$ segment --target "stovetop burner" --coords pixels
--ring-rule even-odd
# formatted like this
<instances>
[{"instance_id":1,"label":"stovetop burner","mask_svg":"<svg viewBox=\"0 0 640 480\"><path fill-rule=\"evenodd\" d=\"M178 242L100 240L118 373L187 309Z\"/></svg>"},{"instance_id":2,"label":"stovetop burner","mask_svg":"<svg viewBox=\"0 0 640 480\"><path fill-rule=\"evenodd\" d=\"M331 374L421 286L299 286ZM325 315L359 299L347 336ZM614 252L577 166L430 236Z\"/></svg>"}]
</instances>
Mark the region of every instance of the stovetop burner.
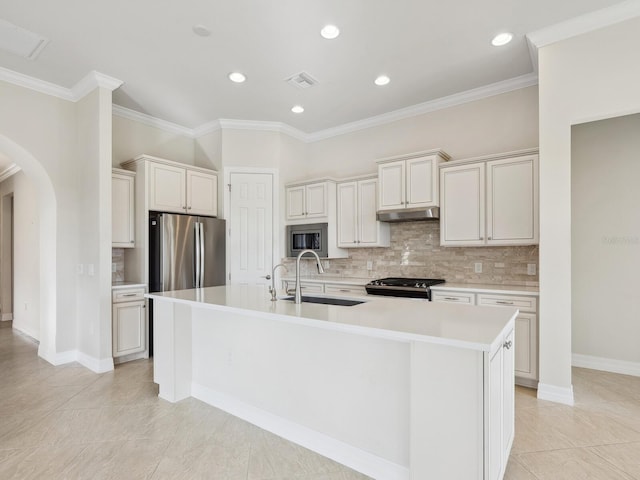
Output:
<instances>
[{"instance_id":1,"label":"stovetop burner","mask_svg":"<svg viewBox=\"0 0 640 480\"><path fill-rule=\"evenodd\" d=\"M431 291L429 287L446 282L442 279L409 278L393 277L380 279L374 280L365 286L367 293L371 294L393 296L416 298L425 298L431 300Z\"/></svg>"}]
</instances>

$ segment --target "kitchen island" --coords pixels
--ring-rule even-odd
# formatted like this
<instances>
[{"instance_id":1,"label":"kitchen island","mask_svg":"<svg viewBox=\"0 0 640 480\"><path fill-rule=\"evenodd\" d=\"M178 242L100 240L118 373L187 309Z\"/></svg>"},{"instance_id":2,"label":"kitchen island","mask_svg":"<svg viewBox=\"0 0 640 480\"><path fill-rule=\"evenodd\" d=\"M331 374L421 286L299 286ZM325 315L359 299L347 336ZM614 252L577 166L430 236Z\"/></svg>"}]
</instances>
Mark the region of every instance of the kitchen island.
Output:
<instances>
[{"instance_id":1,"label":"kitchen island","mask_svg":"<svg viewBox=\"0 0 640 480\"><path fill-rule=\"evenodd\" d=\"M368 296L356 298L365 302L354 307L304 303L298 305L283 299L273 302L263 286L224 286L147 295L154 301L154 381L159 384L160 397L173 402L192 396L377 479L499 479L503 476L513 437L513 328L518 309L445 304L418 300Z\"/></svg>"}]
</instances>

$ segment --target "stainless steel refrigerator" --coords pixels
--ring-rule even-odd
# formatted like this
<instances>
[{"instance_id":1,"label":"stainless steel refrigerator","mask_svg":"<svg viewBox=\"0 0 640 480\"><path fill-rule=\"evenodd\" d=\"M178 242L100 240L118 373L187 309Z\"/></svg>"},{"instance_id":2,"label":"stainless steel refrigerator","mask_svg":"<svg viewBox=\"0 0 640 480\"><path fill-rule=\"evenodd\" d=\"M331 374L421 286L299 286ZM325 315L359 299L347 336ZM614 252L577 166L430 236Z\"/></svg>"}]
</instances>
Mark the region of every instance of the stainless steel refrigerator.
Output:
<instances>
[{"instance_id":1,"label":"stainless steel refrigerator","mask_svg":"<svg viewBox=\"0 0 640 480\"><path fill-rule=\"evenodd\" d=\"M225 221L221 219L168 213L150 212L149 217L149 292L157 292L225 285Z\"/></svg>"}]
</instances>

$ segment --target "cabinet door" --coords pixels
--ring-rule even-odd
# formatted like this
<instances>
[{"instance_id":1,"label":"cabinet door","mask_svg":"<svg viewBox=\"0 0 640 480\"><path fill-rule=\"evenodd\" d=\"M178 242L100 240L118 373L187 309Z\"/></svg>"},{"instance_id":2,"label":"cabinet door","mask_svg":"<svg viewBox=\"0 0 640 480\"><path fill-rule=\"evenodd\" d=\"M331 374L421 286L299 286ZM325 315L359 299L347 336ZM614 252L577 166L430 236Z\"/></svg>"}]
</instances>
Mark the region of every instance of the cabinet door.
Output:
<instances>
[{"instance_id":1,"label":"cabinet door","mask_svg":"<svg viewBox=\"0 0 640 480\"><path fill-rule=\"evenodd\" d=\"M485 245L485 193L484 182L485 164L470 164L452 167L442 168L440 172L440 198L441 216L440 220L441 234L441 245L455 246L468 245Z\"/></svg>"},{"instance_id":2,"label":"cabinet door","mask_svg":"<svg viewBox=\"0 0 640 480\"><path fill-rule=\"evenodd\" d=\"M505 341L503 345L502 372L503 387L502 392L503 396L502 401L502 408L503 416L502 420L501 451L502 455L501 470L501 474L503 473L508 461L509 454L514 438L514 416L515 412L514 397L515 391L514 380L514 349L517 354L517 349L515 346L515 338L513 330L505 336Z\"/></svg>"},{"instance_id":3,"label":"cabinet door","mask_svg":"<svg viewBox=\"0 0 640 480\"><path fill-rule=\"evenodd\" d=\"M306 185L306 216L307 218L327 216L327 184L323 182L321 183Z\"/></svg>"},{"instance_id":4,"label":"cabinet door","mask_svg":"<svg viewBox=\"0 0 640 480\"><path fill-rule=\"evenodd\" d=\"M515 346L515 373L518 377L529 378L537 381L537 318L536 314L530 313L520 313L515 321L515 336L514 340Z\"/></svg>"},{"instance_id":5,"label":"cabinet door","mask_svg":"<svg viewBox=\"0 0 640 480\"><path fill-rule=\"evenodd\" d=\"M292 220L301 219L305 218L305 207L306 209L305 200L305 186L298 186L294 187L288 187L286 190L286 197L287 219Z\"/></svg>"},{"instance_id":6,"label":"cabinet door","mask_svg":"<svg viewBox=\"0 0 640 480\"><path fill-rule=\"evenodd\" d=\"M487 162L487 243L494 245L504 245L533 244L538 243L538 168L537 155L499 160Z\"/></svg>"},{"instance_id":7,"label":"cabinet door","mask_svg":"<svg viewBox=\"0 0 640 480\"><path fill-rule=\"evenodd\" d=\"M149 163L150 184L149 185L149 209L159 211L182 213L186 213L186 169L162 164Z\"/></svg>"},{"instance_id":8,"label":"cabinet door","mask_svg":"<svg viewBox=\"0 0 640 480\"><path fill-rule=\"evenodd\" d=\"M405 208L405 180L406 162L402 160L378 165L378 175L380 184L379 189L378 203L377 208L380 210L387 210Z\"/></svg>"},{"instance_id":9,"label":"cabinet door","mask_svg":"<svg viewBox=\"0 0 640 480\"><path fill-rule=\"evenodd\" d=\"M144 351L146 349L145 332L145 301L137 301L135 302L129 302L113 304L113 310L112 314L113 318L113 356L115 357Z\"/></svg>"},{"instance_id":10,"label":"cabinet door","mask_svg":"<svg viewBox=\"0 0 640 480\"><path fill-rule=\"evenodd\" d=\"M358 207L357 182L350 182L337 185L337 223L338 247L349 248L356 246L358 241L358 221L357 217Z\"/></svg>"},{"instance_id":11,"label":"cabinet door","mask_svg":"<svg viewBox=\"0 0 640 480\"><path fill-rule=\"evenodd\" d=\"M215 175L202 172L187 170L186 173L187 213L197 215L217 216L217 176Z\"/></svg>"},{"instance_id":12,"label":"cabinet door","mask_svg":"<svg viewBox=\"0 0 640 480\"><path fill-rule=\"evenodd\" d=\"M429 156L407 160L406 165L406 205L408 208L419 207L438 206L438 198L436 160L436 156Z\"/></svg>"},{"instance_id":13,"label":"cabinet door","mask_svg":"<svg viewBox=\"0 0 640 480\"><path fill-rule=\"evenodd\" d=\"M135 243L134 232L134 177L115 173L112 176L112 246L122 248L133 248Z\"/></svg>"},{"instance_id":14,"label":"cabinet door","mask_svg":"<svg viewBox=\"0 0 640 480\"><path fill-rule=\"evenodd\" d=\"M376 216L377 210L376 205L378 185L378 179L360 180L358 187L358 213L359 241L358 245L363 247L384 246L388 246L388 228L388 224L381 225Z\"/></svg>"}]
</instances>

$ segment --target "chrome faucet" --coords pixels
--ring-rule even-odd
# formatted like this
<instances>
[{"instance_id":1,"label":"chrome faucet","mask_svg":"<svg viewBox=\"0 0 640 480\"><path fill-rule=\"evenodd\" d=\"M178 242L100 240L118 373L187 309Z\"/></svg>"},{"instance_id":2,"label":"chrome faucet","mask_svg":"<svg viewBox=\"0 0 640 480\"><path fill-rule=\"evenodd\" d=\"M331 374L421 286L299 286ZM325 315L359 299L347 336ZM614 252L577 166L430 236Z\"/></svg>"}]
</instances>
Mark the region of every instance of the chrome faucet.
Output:
<instances>
[{"instance_id":1,"label":"chrome faucet","mask_svg":"<svg viewBox=\"0 0 640 480\"><path fill-rule=\"evenodd\" d=\"M271 301L277 301L277 293L275 285L275 272L278 267L283 267L286 272L288 270L287 269L285 265L281 263L274 266L272 270L271 279L271 286L269 287L269 291L271 294ZM269 275L267 275L266 279L269 279Z\"/></svg>"},{"instance_id":2,"label":"chrome faucet","mask_svg":"<svg viewBox=\"0 0 640 480\"><path fill-rule=\"evenodd\" d=\"M302 298L300 282L300 263L301 257L307 253L310 253L314 255L316 259L318 272L319 274L323 274L324 270L321 264L321 261L318 255L315 251L309 249L305 249L297 255L296 264L296 276L295 299L295 303L298 304L302 303Z\"/></svg>"}]
</instances>

